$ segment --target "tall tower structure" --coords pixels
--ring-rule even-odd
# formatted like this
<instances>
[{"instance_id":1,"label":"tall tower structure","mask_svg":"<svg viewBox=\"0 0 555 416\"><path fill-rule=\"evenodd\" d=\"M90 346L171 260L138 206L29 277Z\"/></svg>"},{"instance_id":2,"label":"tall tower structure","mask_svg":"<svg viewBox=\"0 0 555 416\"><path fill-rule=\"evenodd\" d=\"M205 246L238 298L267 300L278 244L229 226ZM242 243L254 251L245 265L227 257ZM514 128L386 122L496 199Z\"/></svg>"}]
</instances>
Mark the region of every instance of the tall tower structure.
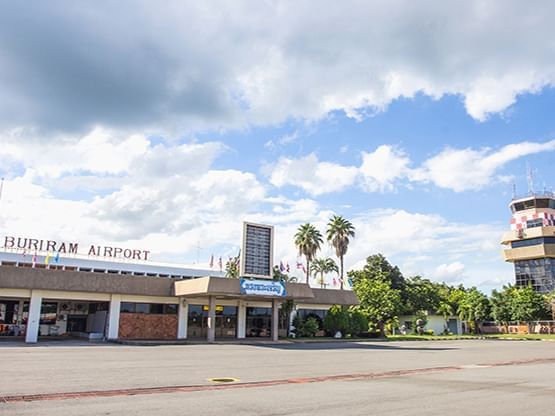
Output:
<instances>
[{"instance_id":1,"label":"tall tower structure","mask_svg":"<svg viewBox=\"0 0 555 416\"><path fill-rule=\"evenodd\" d=\"M512 213L510 224L511 230L503 234L502 243L507 247L503 253L505 261L514 263L515 273L515 284L519 287L531 284L535 291L542 293L547 293L555 290L555 194L551 192L535 193L531 192L529 196L521 198L514 198L509 205Z\"/></svg>"}]
</instances>

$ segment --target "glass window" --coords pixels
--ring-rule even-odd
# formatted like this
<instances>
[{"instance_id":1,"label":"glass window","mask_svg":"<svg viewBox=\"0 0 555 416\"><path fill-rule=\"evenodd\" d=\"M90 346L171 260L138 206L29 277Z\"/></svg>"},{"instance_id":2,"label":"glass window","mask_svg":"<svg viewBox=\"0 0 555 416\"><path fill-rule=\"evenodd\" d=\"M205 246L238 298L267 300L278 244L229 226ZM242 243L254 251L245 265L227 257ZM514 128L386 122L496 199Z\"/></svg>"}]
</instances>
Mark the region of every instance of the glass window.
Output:
<instances>
[{"instance_id":1,"label":"glass window","mask_svg":"<svg viewBox=\"0 0 555 416\"><path fill-rule=\"evenodd\" d=\"M141 313L148 314L150 311L150 304L146 303L136 303L135 306L135 313Z\"/></svg>"},{"instance_id":2,"label":"glass window","mask_svg":"<svg viewBox=\"0 0 555 416\"><path fill-rule=\"evenodd\" d=\"M178 305L172 304L167 304L169 305L164 305L163 313L166 314L177 314L178 310Z\"/></svg>"},{"instance_id":3,"label":"glass window","mask_svg":"<svg viewBox=\"0 0 555 416\"><path fill-rule=\"evenodd\" d=\"M543 219L539 218L538 219L530 220L529 219L526 223L526 227L528 228L541 227L543 226Z\"/></svg>"},{"instance_id":4,"label":"glass window","mask_svg":"<svg viewBox=\"0 0 555 416\"><path fill-rule=\"evenodd\" d=\"M121 304L121 312L132 313L136 312L135 311L135 303L123 302Z\"/></svg>"}]
</instances>

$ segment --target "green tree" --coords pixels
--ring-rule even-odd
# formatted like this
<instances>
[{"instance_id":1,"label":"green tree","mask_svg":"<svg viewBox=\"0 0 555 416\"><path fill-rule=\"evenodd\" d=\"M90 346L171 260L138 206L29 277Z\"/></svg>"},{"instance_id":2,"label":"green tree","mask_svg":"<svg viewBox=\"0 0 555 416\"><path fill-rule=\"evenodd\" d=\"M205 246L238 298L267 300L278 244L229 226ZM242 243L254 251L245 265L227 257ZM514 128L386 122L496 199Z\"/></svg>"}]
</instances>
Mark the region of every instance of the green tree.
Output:
<instances>
[{"instance_id":1,"label":"green tree","mask_svg":"<svg viewBox=\"0 0 555 416\"><path fill-rule=\"evenodd\" d=\"M232 258L231 258L226 262L225 267L225 276L228 278L239 278L239 257L237 256Z\"/></svg>"},{"instance_id":2,"label":"green tree","mask_svg":"<svg viewBox=\"0 0 555 416\"><path fill-rule=\"evenodd\" d=\"M489 300L490 301L491 313L492 317L497 323L505 326L507 333L508 331L508 325L511 320L513 320L512 311L513 297L514 287L510 286L503 286L502 291L493 290Z\"/></svg>"},{"instance_id":3,"label":"green tree","mask_svg":"<svg viewBox=\"0 0 555 416\"><path fill-rule=\"evenodd\" d=\"M353 281L354 286L359 279L373 279L377 278L384 279L384 278L390 282L393 289L400 290L404 290L406 284L405 280L398 267L390 264L382 254L378 254L367 257L365 265L362 270L348 272L348 275Z\"/></svg>"},{"instance_id":4,"label":"green tree","mask_svg":"<svg viewBox=\"0 0 555 416\"><path fill-rule=\"evenodd\" d=\"M370 323L376 325L380 332L380 336L385 336L385 325L388 321L397 316L402 306L400 292L399 290L393 288L391 281L387 279L386 275L382 275L382 277L376 276L372 278L363 278L360 276L354 283L353 291L354 290L360 302L359 309L367 318Z\"/></svg>"},{"instance_id":5,"label":"green tree","mask_svg":"<svg viewBox=\"0 0 555 416\"><path fill-rule=\"evenodd\" d=\"M517 321L524 321L528 322L536 320L548 319L548 310L545 298L542 294L535 292L531 286L516 288L512 291L512 320Z\"/></svg>"},{"instance_id":6,"label":"green tree","mask_svg":"<svg viewBox=\"0 0 555 416\"><path fill-rule=\"evenodd\" d=\"M311 272L315 275L320 273L320 281L321 287L324 287L324 274L334 272L338 273L338 268L335 262L330 258L321 258L319 259L314 259L311 265Z\"/></svg>"},{"instance_id":7,"label":"green tree","mask_svg":"<svg viewBox=\"0 0 555 416\"><path fill-rule=\"evenodd\" d=\"M405 313L413 314L419 311L436 311L441 302L441 296L439 286L427 279L424 279L418 275L407 280L404 288L405 296L404 295L406 309Z\"/></svg>"},{"instance_id":8,"label":"green tree","mask_svg":"<svg viewBox=\"0 0 555 416\"><path fill-rule=\"evenodd\" d=\"M460 301L458 311L459 316L461 320L469 321L473 323L474 332L478 334L478 328L481 322L485 320L489 317L489 302L487 297L477 289L473 287L470 290L466 291L464 296Z\"/></svg>"},{"instance_id":9,"label":"green tree","mask_svg":"<svg viewBox=\"0 0 555 416\"><path fill-rule=\"evenodd\" d=\"M348 313L344 308L338 305L333 305L328 311L324 317L323 326L326 332L333 336L339 331L344 335L346 335L349 322L348 323L349 318Z\"/></svg>"},{"instance_id":10,"label":"green tree","mask_svg":"<svg viewBox=\"0 0 555 416\"><path fill-rule=\"evenodd\" d=\"M351 222L350 222L341 216L334 215L327 225L326 236L329 243L334 247L336 254L340 261L340 289L343 290L344 282L344 257L347 252L350 239L355 237L355 229Z\"/></svg>"},{"instance_id":11,"label":"green tree","mask_svg":"<svg viewBox=\"0 0 555 416\"><path fill-rule=\"evenodd\" d=\"M297 231L294 238L294 242L299 252L299 255L304 255L307 261L306 270L306 283L309 284L310 263L314 258L316 254L320 249L323 240L322 235L311 223L307 223L300 226Z\"/></svg>"},{"instance_id":12,"label":"green tree","mask_svg":"<svg viewBox=\"0 0 555 416\"><path fill-rule=\"evenodd\" d=\"M439 305L437 309L437 313L442 315L442 316L444 320L444 333L448 335L449 329L448 325L449 319L449 317L453 315L454 311L452 305L448 302L444 300L441 300Z\"/></svg>"}]
</instances>

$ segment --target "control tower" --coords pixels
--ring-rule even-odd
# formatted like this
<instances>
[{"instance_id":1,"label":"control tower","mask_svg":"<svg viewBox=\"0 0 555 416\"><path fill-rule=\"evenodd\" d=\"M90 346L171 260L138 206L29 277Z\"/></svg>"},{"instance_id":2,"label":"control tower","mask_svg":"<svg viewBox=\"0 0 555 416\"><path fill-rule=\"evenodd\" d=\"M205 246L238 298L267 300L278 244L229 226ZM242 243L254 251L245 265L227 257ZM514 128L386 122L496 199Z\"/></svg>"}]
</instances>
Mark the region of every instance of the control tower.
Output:
<instances>
[{"instance_id":1,"label":"control tower","mask_svg":"<svg viewBox=\"0 0 555 416\"><path fill-rule=\"evenodd\" d=\"M511 231L506 232L503 236L501 243L508 247L503 252L504 260L515 264L515 282L517 287L531 285L536 292L547 293L555 290L555 194L551 191L541 193L533 193L525 197L513 199L509 206L512 213L512 218L510 222Z\"/></svg>"}]
</instances>

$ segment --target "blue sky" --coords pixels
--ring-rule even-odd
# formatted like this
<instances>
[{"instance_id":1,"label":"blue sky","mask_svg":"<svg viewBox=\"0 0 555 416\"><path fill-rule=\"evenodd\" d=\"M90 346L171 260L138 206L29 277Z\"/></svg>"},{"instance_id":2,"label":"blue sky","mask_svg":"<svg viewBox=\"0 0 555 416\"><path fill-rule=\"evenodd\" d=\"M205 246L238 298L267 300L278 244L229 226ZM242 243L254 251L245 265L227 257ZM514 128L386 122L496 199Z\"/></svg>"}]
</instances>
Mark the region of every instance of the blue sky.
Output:
<instances>
[{"instance_id":1,"label":"blue sky","mask_svg":"<svg viewBox=\"0 0 555 416\"><path fill-rule=\"evenodd\" d=\"M346 259L347 268L359 267L370 254L382 252L408 276L418 274L439 281L475 285L487 291L513 281L512 267L502 261L499 240L511 217L508 208L514 182L519 193L527 193L526 166L532 167L536 190L553 188L555 72L551 3L542 3L532 10L517 2L494 4L477 1L458 3L364 2L341 7L333 2L319 2L319 13L313 13L314 2L283 3L187 5L171 1L163 11L146 2L75 6L53 1L46 7L39 2L32 8L4 4L0 13L0 174L6 178L0 208L2 234L116 245L150 250L154 260L206 266L211 255L226 258L239 250L242 220L270 223L276 226L276 259L291 264L298 260L291 238L299 224L311 221L323 231L330 216L338 213L352 220L358 231ZM333 256L333 250L325 244L320 255Z\"/></svg>"}]
</instances>

